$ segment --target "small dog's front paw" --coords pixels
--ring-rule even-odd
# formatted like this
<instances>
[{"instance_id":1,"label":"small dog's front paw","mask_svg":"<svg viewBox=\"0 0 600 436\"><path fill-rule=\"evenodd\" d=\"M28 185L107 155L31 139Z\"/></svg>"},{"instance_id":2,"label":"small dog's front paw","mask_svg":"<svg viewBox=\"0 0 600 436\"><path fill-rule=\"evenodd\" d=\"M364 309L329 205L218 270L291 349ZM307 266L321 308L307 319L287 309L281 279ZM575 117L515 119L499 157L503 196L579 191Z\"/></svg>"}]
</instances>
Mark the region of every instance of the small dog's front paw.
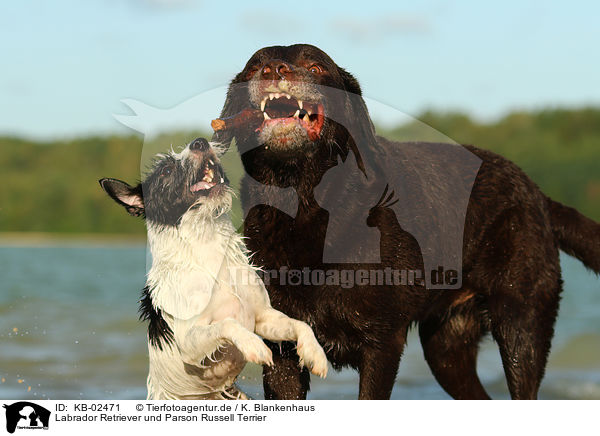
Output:
<instances>
[{"instance_id":1,"label":"small dog's front paw","mask_svg":"<svg viewBox=\"0 0 600 436\"><path fill-rule=\"evenodd\" d=\"M235 342L235 345L243 355L247 361L261 365L265 365L272 366L273 364L272 352L264 343L261 338L254 334L250 333Z\"/></svg>"},{"instance_id":2,"label":"small dog's front paw","mask_svg":"<svg viewBox=\"0 0 600 436\"><path fill-rule=\"evenodd\" d=\"M300 365L308 367L312 373L322 378L326 377L328 370L328 365L326 356L323 350L312 333L311 331L310 334L305 334L298 338L297 347L297 352L300 358Z\"/></svg>"}]
</instances>

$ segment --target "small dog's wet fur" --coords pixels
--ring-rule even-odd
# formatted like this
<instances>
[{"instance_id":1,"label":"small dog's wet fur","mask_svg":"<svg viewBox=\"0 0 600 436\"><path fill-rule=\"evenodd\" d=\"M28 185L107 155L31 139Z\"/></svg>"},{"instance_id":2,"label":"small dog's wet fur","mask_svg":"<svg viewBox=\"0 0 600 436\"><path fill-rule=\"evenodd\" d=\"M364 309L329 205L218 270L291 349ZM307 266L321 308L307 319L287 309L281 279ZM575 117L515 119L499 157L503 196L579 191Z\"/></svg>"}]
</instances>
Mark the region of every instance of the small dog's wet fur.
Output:
<instances>
[{"instance_id":1,"label":"small dog's wet fur","mask_svg":"<svg viewBox=\"0 0 600 436\"><path fill-rule=\"evenodd\" d=\"M417 323L426 361L440 385L455 399L489 399L476 373L477 348L482 337L490 331L499 347L512 399L536 399L549 353L562 288L559 249L581 260L589 269L600 273L600 225L577 212L548 198L515 164L491 152L469 146L466 148L482 160L471 194L466 215L462 256L462 289L432 292L416 284L396 286L361 286L350 290L330 285L296 287L273 282L267 286L273 306L290 316L309 323L335 369L350 365L360 372L359 399L388 399L392 390L409 326ZM356 200L350 184L319 186L328 171L352 154L363 174L371 176L394 172L404 180L403 195L414 203L444 192L445 186L421 182L424 169L434 168L436 150L444 150L445 144L396 143L376 135L357 80L317 47L306 45L267 47L256 52L233 81L220 117L227 118L249 107L266 113L263 125L216 133L217 140L227 143L235 136L247 176L265 185L294 188L298 195L298 211L295 219L271 206L261 205L249 183L242 183L242 204L253 205L243 225L253 260L266 270L309 267L327 270L333 266L323 264L323 239L328 227L337 239L352 240L352 231L335 221L314 199L313 192L316 187L337 198L349 214L359 217L370 207L368 225L381 231L381 264L403 270L423 266L418 243L399 226L390 207L394 198L380 198L381 190L370 205ZM271 345L275 366L264 368L265 396L274 399L306 398L310 380L308 371L299 369L293 347ZM319 85L349 93L346 99L333 101L316 89ZM326 115L335 110L336 120ZM303 113L297 100L304 100Z\"/></svg>"},{"instance_id":2,"label":"small dog's wet fur","mask_svg":"<svg viewBox=\"0 0 600 436\"><path fill-rule=\"evenodd\" d=\"M141 318L148 322L149 373L147 383L149 399L243 399L248 398L234 386L234 381L248 361L267 366L272 364L272 354L259 336L274 341L294 341L300 364L321 377L327 374L327 360L312 331L305 323L291 319L271 307L267 293L249 260L242 240L235 230L228 215L232 201L231 192L219 160L219 150L202 138L198 138L178 153L159 155L152 170L142 183L132 186L119 180L107 178L100 180L101 187L131 215L145 217L152 260L140 306Z\"/></svg>"}]
</instances>

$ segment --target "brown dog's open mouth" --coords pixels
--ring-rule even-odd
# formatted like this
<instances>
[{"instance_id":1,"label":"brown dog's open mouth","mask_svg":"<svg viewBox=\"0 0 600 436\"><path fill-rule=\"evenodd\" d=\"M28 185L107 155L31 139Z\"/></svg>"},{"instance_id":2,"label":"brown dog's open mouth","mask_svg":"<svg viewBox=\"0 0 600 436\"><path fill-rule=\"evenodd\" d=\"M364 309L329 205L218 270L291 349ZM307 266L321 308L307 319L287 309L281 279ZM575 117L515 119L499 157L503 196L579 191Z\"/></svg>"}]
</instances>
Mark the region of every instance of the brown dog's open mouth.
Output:
<instances>
[{"instance_id":1,"label":"brown dog's open mouth","mask_svg":"<svg viewBox=\"0 0 600 436\"><path fill-rule=\"evenodd\" d=\"M310 140L313 141L319 138L324 122L324 110L323 105L319 103L305 102L285 93L269 93L263 97L260 108L264 117L264 121L256 130L260 132L265 126L272 124L280 124L297 123L306 130Z\"/></svg>"}]
</instances>

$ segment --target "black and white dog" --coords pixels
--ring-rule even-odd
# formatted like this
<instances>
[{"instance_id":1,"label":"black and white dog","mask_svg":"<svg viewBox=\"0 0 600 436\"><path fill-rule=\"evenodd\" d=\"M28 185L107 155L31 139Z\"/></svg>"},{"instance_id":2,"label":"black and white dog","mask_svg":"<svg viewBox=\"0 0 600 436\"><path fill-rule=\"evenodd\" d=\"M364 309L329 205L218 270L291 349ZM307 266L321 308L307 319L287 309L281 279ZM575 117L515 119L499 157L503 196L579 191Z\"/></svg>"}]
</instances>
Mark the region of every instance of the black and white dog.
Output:
<instances>
[{"instance_id":1,"label":"black and white dog","mask_svg":"<svg viewBox=\"0 0 600 436\"><path fill-rule=\"evenodd\" d=\"M248 254L242 239L236 232L228 215L233 196L219 161L219 149L210 145L206 139L198 138L179 153L160 155L151 172L142 183L132 186L118 180L106 178L100 180L101 187L132 216L145 216L152 261L141 303L141 316L148 321L149 373L147 381L148 399L211 399L248 398L234 387L234 381L248 361L263 365L272 365L272 353L258 335L272 341L296 341L301 365L307 366L314 374L324 377L327 372L327 360L310 327L305 323L292 319L272 308L266 290L249 261Z\"/></svg>"}]
</instances>

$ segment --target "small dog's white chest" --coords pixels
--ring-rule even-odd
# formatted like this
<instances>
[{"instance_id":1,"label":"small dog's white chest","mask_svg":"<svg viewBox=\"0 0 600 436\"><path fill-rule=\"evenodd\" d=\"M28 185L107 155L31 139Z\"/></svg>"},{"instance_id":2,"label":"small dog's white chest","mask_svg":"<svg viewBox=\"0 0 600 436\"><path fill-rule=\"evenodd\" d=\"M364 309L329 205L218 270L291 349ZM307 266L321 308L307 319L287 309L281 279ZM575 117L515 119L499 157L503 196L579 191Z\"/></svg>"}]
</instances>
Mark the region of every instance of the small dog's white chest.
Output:
<instances>
[{"instance_id":1,"label":"small dog's white chest","mask_svg":"<svg viewBox=\"0 0 600 436\"><path fill-rule=\"evenodd\" d=\"M168 238L162 232L153 245L154 250L160 252L159 256L153 253L153 264L148 276L148 282L152 285L152 299L155 305L176 318L184 320L189 319L203 312L211 300L225 291L229 294L233 284L230 272L232 266L227 254L228 240L219 234L209 240L199 241L192 239L195 243L176 244L180 240L174 237Z\"/></svg>"}]
</instances>

